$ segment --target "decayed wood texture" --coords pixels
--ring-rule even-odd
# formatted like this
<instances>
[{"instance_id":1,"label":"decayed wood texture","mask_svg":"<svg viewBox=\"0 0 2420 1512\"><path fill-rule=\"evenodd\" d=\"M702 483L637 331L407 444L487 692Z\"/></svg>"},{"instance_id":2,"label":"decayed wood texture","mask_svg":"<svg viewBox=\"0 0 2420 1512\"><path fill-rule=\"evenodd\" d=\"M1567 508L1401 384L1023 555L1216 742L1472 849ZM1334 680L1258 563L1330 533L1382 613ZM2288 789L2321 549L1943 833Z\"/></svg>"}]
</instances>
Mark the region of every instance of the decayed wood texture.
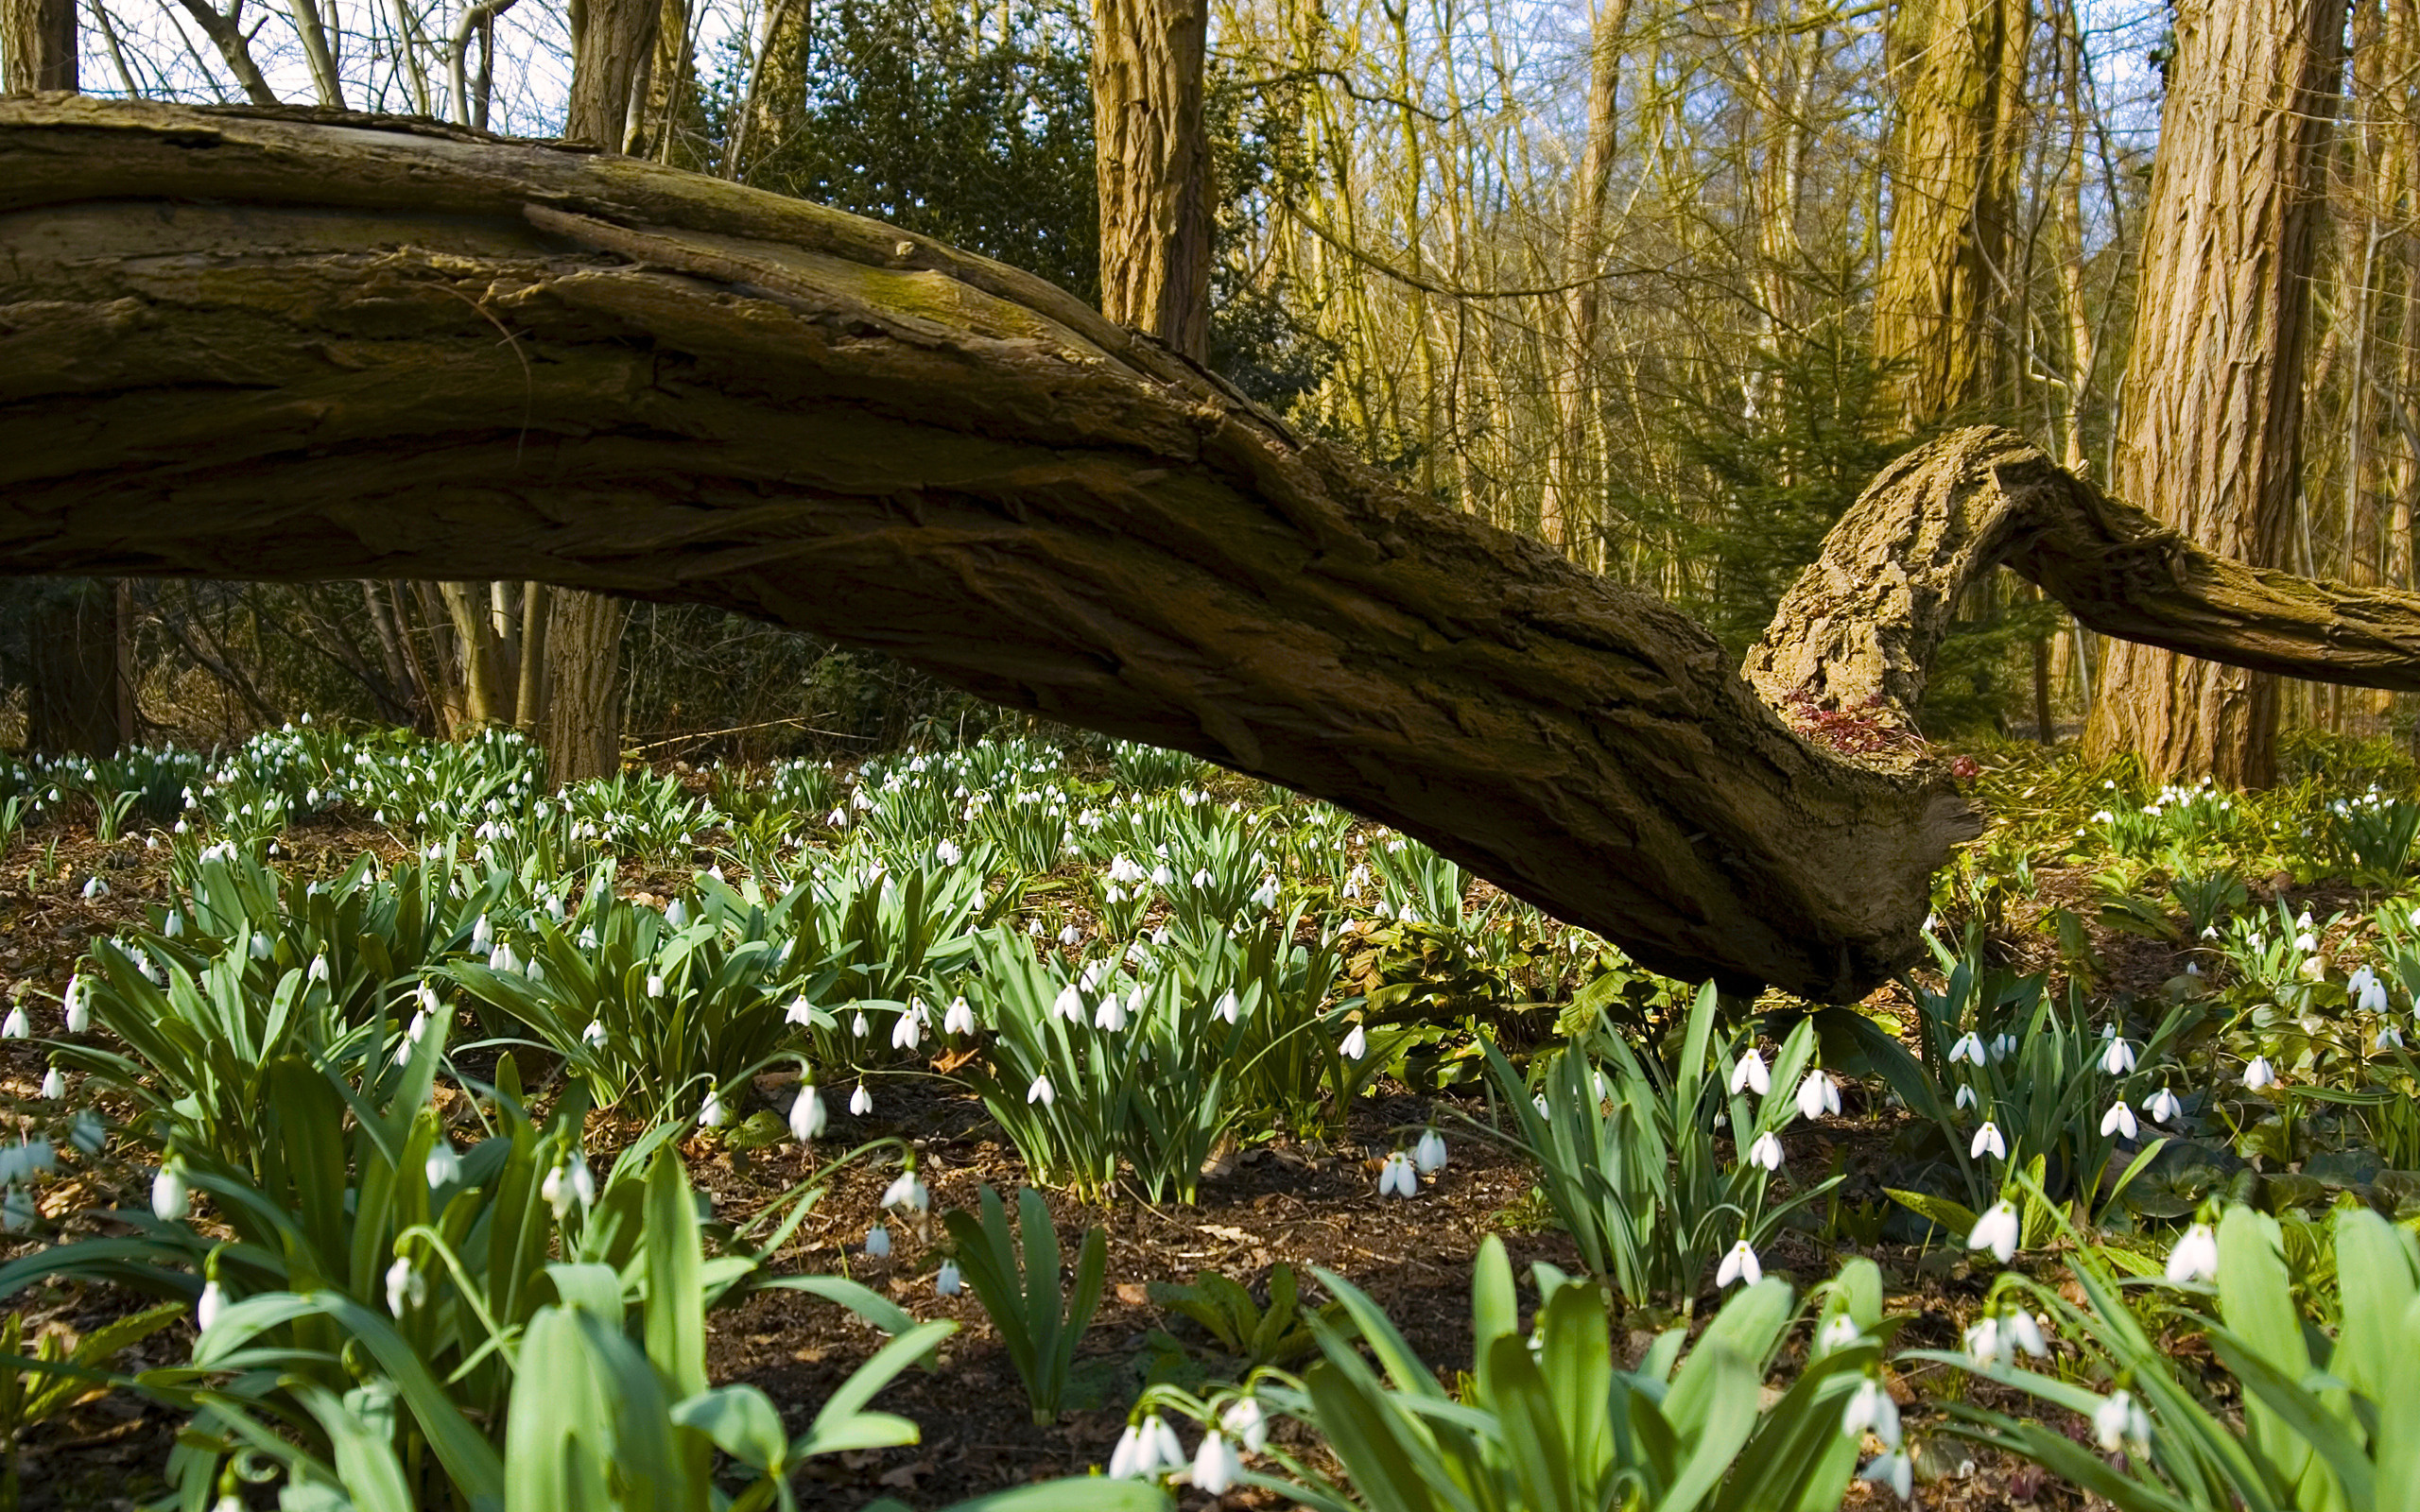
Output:
<instances>
[{"instance_id":1,"label":"decayed wood texture","mask_svg":"<svg viewBox=\"0 0 2420 1512\"><path fill-rule=\"evenodd\" d=\"M2324 184L2324 152L2336 111L2346 0L2187 0L2177 7L2176 47L2143 236L2141 291L2125 380L2114 489L2210 550L2256 564L2280 561L2297 487L2305 336ZM2084 744L2096 753L2134 750L2159 778L2208 774L2231 785L2264 785L2273 779L2278 691L2273 679L2237 668L2182 661L2152 648L2120 644L2109 654Z\"/></svg>"},{"instance_id":2,"label":"decayed wood texture","mask_svg":"<svg viewBox=\"0 0 2420 1512\"><path fill-rule=\"evenodd\" d=\"M2002 551L2101 627L2379 686L2419 686L2420 599L2315 587L2215 561L2079 484L2001 432L1962 432L1887 472L1834 538L1838 602L1821 567L1791 599L1758 681L1815 739L1793 733L1692 621L1525 540L1415 498L1334 448L1305 441L1184 360L1028 275L856 217L653 164L406 124L50 99L0 103L0 570L258 577L517 578L726 608L895 654L987 697L1122 736L1184 748L1389 821L1557 915L1605 933L1658 970L1852 997L1915 958L1929 874L1974 821L1937 762L1900 733L1946 599Z\"/></svg>"}]
</instances>

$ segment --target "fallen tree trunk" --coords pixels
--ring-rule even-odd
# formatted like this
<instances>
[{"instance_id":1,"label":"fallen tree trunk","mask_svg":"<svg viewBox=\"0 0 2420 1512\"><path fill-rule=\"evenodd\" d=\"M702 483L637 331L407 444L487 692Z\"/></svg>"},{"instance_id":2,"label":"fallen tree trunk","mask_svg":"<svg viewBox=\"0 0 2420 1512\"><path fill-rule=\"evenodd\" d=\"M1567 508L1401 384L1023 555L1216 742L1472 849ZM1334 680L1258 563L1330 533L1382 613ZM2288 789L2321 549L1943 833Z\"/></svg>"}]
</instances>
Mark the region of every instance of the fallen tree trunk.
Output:
<instances>
[{"instance_id":1,"label":"fallen tree trunk","mask_svg":"<svg viewBox=\"0 0 2420 1512\"><path fill-rule=\"evenodd\" d=\"M1420 500L1334 448L1304 440L1200 369L1029 276L857 217L640 162L387 119L34 98L0 108L0 571L242 577L507 577L724 608L893 654L988 698L1115 734L1185 749L1389 822L1661 971L1853 998L1914 959L1930 874L1977 820L1911 730L1924 663L1959 586L2005 558L2103 628L2316 677L2411 687L2420 607L2213 563L1998 432L1964 432L1893 467L1843 523L1741 678L1710 634L1660 601L1583 572L1539 545Z\"/></svg>"}]
</instances>

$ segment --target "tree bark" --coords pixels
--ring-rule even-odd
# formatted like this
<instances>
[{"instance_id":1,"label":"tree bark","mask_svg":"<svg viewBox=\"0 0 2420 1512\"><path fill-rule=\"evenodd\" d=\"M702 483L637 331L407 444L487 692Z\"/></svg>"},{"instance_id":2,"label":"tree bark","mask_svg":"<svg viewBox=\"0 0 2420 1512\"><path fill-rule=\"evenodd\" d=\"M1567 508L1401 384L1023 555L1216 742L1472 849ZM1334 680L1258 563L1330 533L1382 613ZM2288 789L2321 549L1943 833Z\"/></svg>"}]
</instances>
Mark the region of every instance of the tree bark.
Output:
<instances>
[{"instance_id":1,"label":"tree bark","mask_svg":"<svg viewBox=\"0 0 2420 1512\"><path fill-rule=\"evenodd\" d=\"M0 0L0 94L60 92L74 93L79 89L75 0Z\"/></svg>"},{"instance_id":2,"label":"tree bark","mask_svg":"<svg viewBox=\"0 0 2420 1512\"><path fill-rule=\"evenodd\" d=\"M1995 327L2007 287L2031 0L1911 0L1901 7L1902 112L1893 155L1891 238L1877 283L1874 319L1876 357L1897 369L1894 387L1901 426L1913 433L1974 410L1995 387Z\"/></svg>"},{"instance_id":3,"label":"tree bark","mask_svg":"<svg viewBox=\"0 0 2420 1512\"><path fill-rule=\"evenodd\" d=\"M1601 489L1590 444L1601 295L1597 274L1604 249L1608 192L1616 150L1619 74L1632 7L1631 0L1600 0L1591 28L1591 60L1583 147L1573 187L1573 199L1563 254L1564 307L1570 369L1554 388L1556 440L1549 458L1540 513L1541 533L1550 543L1571 554L1578 532L1593 525L1601 507Z\"/></svg>"},{"instance_id":4,"label":"tree bark","mask_svg":"<svg viewBox=\"0 0 2420 1512\"><path fill-rule=\"evenodd\" d=\"M2122 391L2123 428L2113 488L2202 546L2251 564L2281 561L2298 483L2303 357L2313 255L2324 194L2324 152L2335 112L2346 0L2187 0L2177 8L2176 45L2144 234L2135 331ZM2120 644L2108 655L2084 743L2092 754L2134 751L2156 780L2207 775L2227 785L2263 786L2274 779L2278 689L2272 678Z\"/></svg>"},{"instance_id":5,"label":"tree bark","mask_svg":"<svg viewBox=\"0 0 2420 1512\"><path fill-rule=\"evenodd\" d=\"M1112 320L1150 333L1198 363L1207 352L1212 217L1210 151L1203 110L1208 0L1095 0L1092 71L1100 225L1102 310Z\"/></svg>"},{"instance_id":6,"label":"tree bark","mask_svg":"<svg viewBox=\"0 0 2420 1512\"><path fill-rule=\"evenodd\" d=\"M1517 895L1620 942L1655 970L1851 998L1919 958L1930 873L1977 823L1911 725L1925 658L1964 583L2007 560L2105 632L2367 686L2420 687L2420 597L2303 581L2226 562L2104 498L2005 432L1962 432L1890 469L1844 522L1742 679L1706 631L1652 597L1580 570L1545 547L1415 496L1330 445L1305 440L1202 371L1030 276L861 218L646 163L390 120L47 100L1 102L0 571L277 578L493 576L717 607L889 652L994 701L1201 756L1336 801L1426 841Z\"/></svg>"}]
</instances>

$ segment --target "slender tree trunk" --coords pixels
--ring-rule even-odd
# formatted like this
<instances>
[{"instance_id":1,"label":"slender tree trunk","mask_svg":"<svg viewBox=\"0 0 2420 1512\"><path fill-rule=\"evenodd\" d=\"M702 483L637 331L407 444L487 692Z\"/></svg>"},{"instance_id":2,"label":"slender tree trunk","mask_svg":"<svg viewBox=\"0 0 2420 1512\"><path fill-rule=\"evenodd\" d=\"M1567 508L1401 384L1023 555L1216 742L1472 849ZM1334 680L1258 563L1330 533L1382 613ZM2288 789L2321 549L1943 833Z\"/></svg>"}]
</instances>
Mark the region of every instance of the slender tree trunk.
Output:
<instances>
[{"instance_id":1,"label":"slender tree trunk","mask_svg":"<svg viewBox=\"0 0 2420 1512\"><path fill-rule=\"evenodd\" d=\"M1875 296L1876 355L1897 369L1894 388L1900 425L1911 433L1979 407L1995 389L1996 333L2008 297L2027 53L2032 16L2031 0L1907 0L1898 16L1902 113L1894 145L1891 236Z\"/></svg>"},{"instance_id":2,"label":"slender tree trunk","mask_svg":"<svg viewBox=\"0 0 2420 1512\"><path fill-rule=\"evenodd\" d=\"M2183 0L2143 241L2141 292L2123 392L2124 426L2114 482L2117 492L2204 547L2256 565L2284 561L2298 494L2304 354L2313 254L2323 204L2325 151L2335 112L2346 14L2345 0ZM2155 779L2209 776L2229 785L2262 786L2274 780L2279 690L2273 678L2129 644L2110 646L2085 743L2094 755L2134 751Z\"/></svg>"},{"instance_id":3,"label":"slender tree trunk","mask_svg":"<svg viewBox=\"0 0 2420 1512\"><path fill-rule=\"evenodd\" d=\"M1150 333L1197 363L1207 356L1212 215L1210 151L1203 109L1208 0L1096 0L1092 69L1099 207L1102 308L1112 320Z\"/></svg>"},{"instance_id":4,"label":"slender tree trunk","mask_svg":"<svg viewBox=\"0 0 2420 1512\"><path fill-rule=\"evenodd\" d=\"M1583 149L1575 180L1563 256L1564 298L1567 369L1554 385L1556 430L1540 512L1541 534L1569 555L1576 532L1583 528L1598 506L1591 496L1600 491L1591 439L1601 290L1595 277L1604 248L1609 186L1616 151L1620 65L1633 0L1599 0L1591 31L1591 65Z\"/></svg>"}]
</instances>

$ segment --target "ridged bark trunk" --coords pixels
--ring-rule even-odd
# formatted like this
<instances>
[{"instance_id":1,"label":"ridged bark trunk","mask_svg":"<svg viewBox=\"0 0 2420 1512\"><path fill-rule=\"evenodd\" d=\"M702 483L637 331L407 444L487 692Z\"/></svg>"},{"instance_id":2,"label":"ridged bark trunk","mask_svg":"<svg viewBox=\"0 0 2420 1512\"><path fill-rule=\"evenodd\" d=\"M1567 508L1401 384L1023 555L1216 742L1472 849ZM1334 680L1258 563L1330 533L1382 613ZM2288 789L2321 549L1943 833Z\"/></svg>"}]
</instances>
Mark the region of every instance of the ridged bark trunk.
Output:
<instances>
[{"instance_id":1,"label":"ridged bark trunk","mask_svg":"<svg viewBox=\"0 0 2420 1512\"><path fill-rule=\"evenodd\" d=\"M2346 0L2181 0L2143 243L2135 334L2124 382L2115 490L2204 548L2256 565L2281 561L2299 475L2304 353L2311 273L2325 191L2325 154L2338 100ZM2273 678L2134 645L2111 646L2085 739L2094 755L2134 751L2156 780L2208 776L2230 786L2264 786L2275 778L2278 690Z\"/></svg>"},{"instance_id":2,"label":"ridged bark trunk","mask_svg":"<svg viewBox=\"0 0 2420 1512\"><path fill-rule=\"evenodd\" d=\"M76 92L79 88L75 0L0 0L0 94L43 92Z\"/></svg>"},{"instance_id":3,"label":"ridged bark trunk","mask_svg":"<svg viewBox=\"0 0 2420 1512\"><path fill-rule=\"evenodd\" d=\"M130 669L127 664L129 603L125 584L78 579L61 585L39 604L28 626L30 662L28 669L27 744L31 750L47 753L112 754L133 738Z\"/></svg>"},{"instance_id":4,"label":"ridged bark trunk","mask_svg":"<svg viewBox=\"0 0 2420 1512\"><path fill-rule=\"evenodd\" d=\"M1901 426L1911 433L1977 409L1996 387L1996 349L1994 329L2009 285L2027 52L2032 16L2031 0L1909 0L1897 17L1901 114L1893 151L1891 235L1876 288L1874 320L1876 357L1897 369L1893 387Z\"/></svg>"},{"instance_id":5,"label":"ridged bark trunk","mask_svg":"<svg viewBox=\"0 0 2420 1512\"><path fill-rule=\"evenodd\" d=\"M511 578L717 607L889 652L987 698L1114 734L1171 747L1331 799L1426 841L1518 896L1620 942L1653 969L1844 999L1919 959L1930 873L1977 824L1936 755L1910 732L1926 661L1958 593L2006 562L2107 633L2369 687L2420 688L2420 595L2312 583L2224 561L2095 491L2006 432L1962 431L1893 465L1842 521L1741 678L1712 636L1668 606L1402 488L1039 280L887 226L648 163L358 115L333 122L74 99L0 103L0 570L269 578Z\"/></svg>"},{"instance_id":6,"label":"ridged bark trunk","mask_svg":"<svg viewBox=\"0 0 2420 1512\"><path fill-rule=\"evenodd\" d=\"M1092 68L1100 225L1101 309L1113 320L1152 335L1197 363L1207 353L1212 217L1210 148L1203 112L1208 0L1095 0Z\"/></svg>"},{"instance_id":7,"label":"ridged bark trunk","mask_svg":"<svg viewBox=\"0 0 2420 1512\"><path fill-rule=\"evenodd\" d=\"M1540 510L1541 535L1570 555L1580 533L1589 528L1601 509L1602 486L1590 438L1596 404L1596 349L1601 311L1601 288L1595 276L1604 251L1608 191L1616 144L1619 73L1632 0L1601 0L1591 28L1591 62L1582 153L1574 182L1571 214L1565 232L1563 264L1568 372L1555 387L1556 443L1549 459Z\"/></svg>"}]
</instances>

